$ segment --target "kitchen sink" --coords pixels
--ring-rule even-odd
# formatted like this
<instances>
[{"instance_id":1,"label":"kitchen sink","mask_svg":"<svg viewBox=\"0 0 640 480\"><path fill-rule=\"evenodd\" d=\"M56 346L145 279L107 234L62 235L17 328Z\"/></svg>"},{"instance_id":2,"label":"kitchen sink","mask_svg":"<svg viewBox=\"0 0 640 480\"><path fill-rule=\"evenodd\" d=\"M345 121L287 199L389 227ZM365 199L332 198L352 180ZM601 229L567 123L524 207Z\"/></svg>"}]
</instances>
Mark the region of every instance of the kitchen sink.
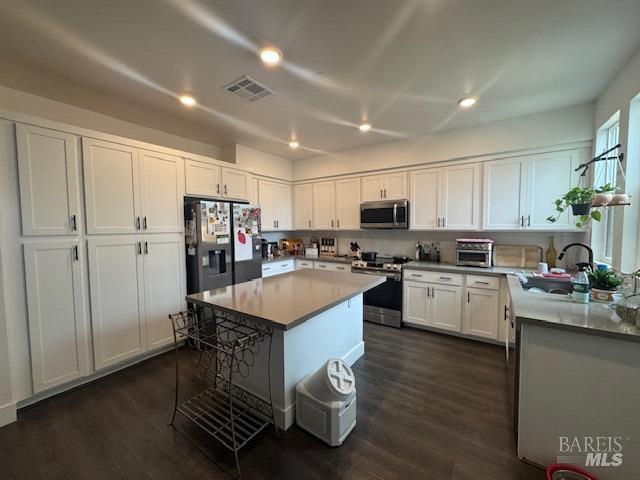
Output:
<instances>
[{"instance_id":1,"label":"kitchen sink","mask_svg":"<svg viewBox=\"0 0 640 480\"><path fill-rule=\"evenodd\" d=\"M572 292L572 286L571 282L567 280L553 279L541 277L527 277L528 282L524 283L521 282L523 290L529 290L534 288L542 290L548 293L565 295Z\"/></svg>"}]
</instances>

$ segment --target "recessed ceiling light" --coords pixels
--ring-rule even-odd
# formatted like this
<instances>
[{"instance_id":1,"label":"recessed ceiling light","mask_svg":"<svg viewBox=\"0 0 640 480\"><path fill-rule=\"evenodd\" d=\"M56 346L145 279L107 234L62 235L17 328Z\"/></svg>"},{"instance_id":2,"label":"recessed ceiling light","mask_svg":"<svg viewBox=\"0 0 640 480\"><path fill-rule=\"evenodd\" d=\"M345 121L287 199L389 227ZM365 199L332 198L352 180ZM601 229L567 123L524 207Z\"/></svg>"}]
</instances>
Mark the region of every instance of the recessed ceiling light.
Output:
<instances>
[{"instance_id":1,"label":"recessed ceiling light","mask_svg":"<svg viewBox=\"0 0 640 480\"><path fill-rule=\"evenodd\" d=\"M365 122L361 124L358 127L361 132L368 132L372 127L370 123L367 123Z\"/></svg>"},{"instance_id":2,"label":"recessed ceiling light","mask_svg":"<svg viewBox=\"0 0 640 480\"><path fill-rule=\"evenodd\" d=\"M180 102L184 105L188 107L192 107L196 104L196 100L190 95L183 95L179 97Z\"/></svg>"},{"instance_id":3,"label":"recessed ceiling light","mask_svg":"<svg viewBox=\"0 0 640 480\"><path fill-rule=\"evenodd\" d=\"M267 46L260 49L259 52L260 59L267 65L272 66L276 65L280 63L283 57L282 51L275 47L271 46Z\"/></svg>"},{"instance_id":4,"label":"recessed ceiling light","mask_svg":"<svg viewBox=\"0 0 640 480\"><path fill-rule=\"evenodd\" d=\"M471 96L467 96L462 98L458 101L458 104L463 108L468 108L476 104L478 99L476 98L478 97Z\"/></svg>"},{"instance_id":5,"label":"recessed ceiling light","mask_svg":"<svg viewBox=\"0 0 640 480\"><path fill-rule=\"evenodd\" d=\"M289 143L289 147L293 149L297 149L299 146L299 142L295 140L291 140Z\"/></svg>"}]
</instances>

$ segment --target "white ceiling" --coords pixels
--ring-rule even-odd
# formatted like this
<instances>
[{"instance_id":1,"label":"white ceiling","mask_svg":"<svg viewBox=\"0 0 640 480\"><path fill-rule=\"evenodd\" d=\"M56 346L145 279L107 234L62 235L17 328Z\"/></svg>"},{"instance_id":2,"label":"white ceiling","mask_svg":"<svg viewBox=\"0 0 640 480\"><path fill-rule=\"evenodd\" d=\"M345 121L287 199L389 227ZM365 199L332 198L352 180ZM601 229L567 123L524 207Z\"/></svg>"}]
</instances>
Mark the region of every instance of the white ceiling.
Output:
<instances>
[{"instance_id":1,"label":"white ceiling","mask_svg":"<svg viewBox=\"0 0 640 480\"><path fill-rule=\"evenodd\" d=\"M0 53L60 74L162 112L173 122L194 126L194 139L222 145L237 142L291 159L500 119L592 101L640 44L640 0L219 0L65 0L0 0ZM245 73L275 90L276 94L251 105L220 88ZM259 62L254 50L264 43L276 44L284 52L285 64L268 69ZM192 91L202 107L187 111L174 97L185 91ZM467 92L479 96L479 104L469 111L461 111L455 102ZM365 116L375 128L365 135L355 128ZM296 135L302 147L294 152L286 146L290 136ZM209 126L210 134L203 134L203 125Z\"/></svg>"}]
</instances>

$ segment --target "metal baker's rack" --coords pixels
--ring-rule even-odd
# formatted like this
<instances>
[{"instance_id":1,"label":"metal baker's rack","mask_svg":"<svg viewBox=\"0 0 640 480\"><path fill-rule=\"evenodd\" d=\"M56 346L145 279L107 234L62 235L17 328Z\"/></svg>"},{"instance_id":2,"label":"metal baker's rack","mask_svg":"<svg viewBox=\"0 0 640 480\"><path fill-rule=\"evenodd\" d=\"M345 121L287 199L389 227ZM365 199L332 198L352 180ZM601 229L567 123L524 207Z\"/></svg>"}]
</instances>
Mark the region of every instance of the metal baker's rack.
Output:
<instances>
[{"instance_id":1,"label":"metal baker's rack","mask_svg":"<svg viewBox=\"0 0 640 480\"><path fill-rule=\"evenodd\" d=\"M174 425L177 412L197 425L234 453L237 472L241 476L238 451L272 422L279 435L275 421L271 390L270 363L273 328L269 326L235 314L210 307L199 306L194 310L183 311L168 316L172 320L176 358L176 375L174 411L170 425ZM194 362L197 375L209 384L206 389L187 400L179 403L179 348L181 338L194 349ZM266 401L234 383L235 376L247 377L257 357L263 348L267 348L268 364L267 368L269 397Z\"/></svg>"}]
</instances>

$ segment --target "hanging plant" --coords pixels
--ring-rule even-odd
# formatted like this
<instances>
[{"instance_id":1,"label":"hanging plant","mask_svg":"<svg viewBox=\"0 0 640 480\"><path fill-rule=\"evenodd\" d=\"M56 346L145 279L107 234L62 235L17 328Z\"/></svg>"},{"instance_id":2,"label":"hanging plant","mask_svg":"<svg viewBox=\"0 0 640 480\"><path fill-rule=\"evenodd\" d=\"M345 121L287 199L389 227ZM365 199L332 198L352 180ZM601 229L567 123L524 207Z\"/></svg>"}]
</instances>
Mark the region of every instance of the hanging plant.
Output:
<instances>
[{"instance_id":1,"label":"hanging plant","mask_svg":"<svg viewBox=\"0 0 640 480\"><path fill-rule=\"evenodd\" d=\"M554 201L556 214L548 217L547 222L554 223L571 207L573 215L580 217L575 225L580 228L587 224L590 220L600 221L602 217L601 213L598 208L600 205L593 206L595 196L603 194L609 194L616 191L617 187L607 184L597 188L587 188L575 187L569 190L566 194Z\"/></svg>"}]
</instances>

